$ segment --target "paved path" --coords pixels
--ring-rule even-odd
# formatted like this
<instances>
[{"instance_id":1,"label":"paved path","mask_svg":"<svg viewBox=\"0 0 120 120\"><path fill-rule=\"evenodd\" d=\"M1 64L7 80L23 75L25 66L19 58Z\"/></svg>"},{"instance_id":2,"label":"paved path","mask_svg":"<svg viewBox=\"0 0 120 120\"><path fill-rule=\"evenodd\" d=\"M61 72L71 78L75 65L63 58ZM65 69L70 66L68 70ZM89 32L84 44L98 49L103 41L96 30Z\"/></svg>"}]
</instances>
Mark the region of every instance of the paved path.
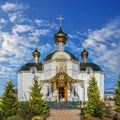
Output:
<instances>
[{"instance_id":1,"label":"paved path","mask_svg":"<svg viewBox=\"0 0 120 120\"><path fill-rule=\"evenodd\" d=\"M46 117L46 120L80 120L80 110L50 110L50 115L47 119Z\"/></svg>"}]
</instances>

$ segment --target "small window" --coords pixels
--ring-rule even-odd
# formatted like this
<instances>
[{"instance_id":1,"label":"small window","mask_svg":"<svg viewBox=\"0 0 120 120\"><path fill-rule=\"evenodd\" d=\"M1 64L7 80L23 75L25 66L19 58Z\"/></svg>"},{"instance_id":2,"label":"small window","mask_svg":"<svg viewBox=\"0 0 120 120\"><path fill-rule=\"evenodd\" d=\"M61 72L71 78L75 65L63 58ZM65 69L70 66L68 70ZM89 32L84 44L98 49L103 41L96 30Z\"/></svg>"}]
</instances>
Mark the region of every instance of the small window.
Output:
<instances>
[{"instance_id":1,"label":"small window","mask_svg":"<svg viewBox=\"0 0 120 120\"><path fill-rule=\"evenodd\" d=\"M47 86L47 96L49 96L50 92L49 86Z\"/></svg>"},{"instance_id":2,"label":"small window","mask_svg":"<svg viewBox=\"0 0 120 120\"><path fill-rule=\"evenodd\" d=\"M74 86L74 95L76 98L77 94L77 86Z\"/></svg>"},{"instance_id":3,"label":"small window","mask_svg":"<svg viewBox=\"0 0 120 120\"><path fill-rule=\"evenodd\" d=\"M35 74L35 68L32 68L32 74Z\"/></svg>"},{"instance_id":4,"label":"small window","mask_svg":"<svg viewBox=\"0 0 120 120\"><path fill-rule=\"evenodd\" d=\"M90 74L91 73L91 69L89 68L87 68L87 74Z\"/></svg>"}]
</instances>

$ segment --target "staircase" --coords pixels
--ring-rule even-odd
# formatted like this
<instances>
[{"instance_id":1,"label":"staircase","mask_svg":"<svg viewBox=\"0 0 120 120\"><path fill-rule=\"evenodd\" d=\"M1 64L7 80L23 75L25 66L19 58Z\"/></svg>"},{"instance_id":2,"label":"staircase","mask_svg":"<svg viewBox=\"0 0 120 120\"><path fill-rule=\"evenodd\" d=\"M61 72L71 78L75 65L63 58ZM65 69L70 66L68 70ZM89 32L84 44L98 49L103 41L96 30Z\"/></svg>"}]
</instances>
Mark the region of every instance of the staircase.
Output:
<instances>
[{"instance_id":1,"label":"staircase","mask_svg":"<svg viewBox=\"0 0 120 120\"><path fill-rule=\"evenodd\" d=\"M50 116L45 119L47 120L80 120L80 110L76 110L73 109L69 110L50 110Z\"/></svg>"},{"instance_id":2,"label":"staircase","mask_svg":"<svg viewBox=\"0 0 120 120\"><path fill-rule=\"evenodd\" d=\"M80 120L80 109L77 108L77 107L79 104L79 102L50 102L49 105L50 110L50 114L49 117L46 118L46 120Z\"/></svg>"}]
</instances>

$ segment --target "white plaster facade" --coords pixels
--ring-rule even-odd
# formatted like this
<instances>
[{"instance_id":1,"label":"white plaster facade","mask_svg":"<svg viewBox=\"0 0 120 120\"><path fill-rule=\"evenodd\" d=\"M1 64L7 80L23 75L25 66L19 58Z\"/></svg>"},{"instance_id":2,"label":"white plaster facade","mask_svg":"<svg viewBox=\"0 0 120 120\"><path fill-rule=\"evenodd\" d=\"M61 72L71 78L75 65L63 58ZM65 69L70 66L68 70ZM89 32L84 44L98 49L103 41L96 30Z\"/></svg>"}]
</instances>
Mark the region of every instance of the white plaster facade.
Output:
<instances>
[{"instance_id":1,"label":"white plaster facade","mask_svg":"<svg viewBox=\"0 0 120 120\"><path fill-rule=\"evenodd\" d=\"M98 71L94 71L92 67L92 63L90 64L91 66L86 67L86 70L84 71L80 69L81 65L79 61L72 60L72 58L68 59L65 55L69 53L66 52L67 53L62 55L64 56L64 59L51 59L43 62L42 64L42 68L41 70L37 70L33 62L31 66L29 64L24 65L24 69L27 65L29 66L29 70L20 69L18 73L18 97L19 101L27 101L29 98L30 86L32 86L32 82L34 77L35 76L39 77L39 82L42 80L46 80L50 79L56 75L59 71L58 65L62 65L65 66L64 71L69 76L73 78L81 81L83 82L71 84L71 89L68 89L67 94L68 92L67 99L69 101L87 101L87 89L89 85L88 83L91 77L93 76L96 78L100 92L101 99L104 99L104 72L98 69ZM43 87L42 85L42 91L44 95L44 99L47 101L56 101L56 97L57 91L52 91L52 85L47 83L44 83ZM88 68L90 73L86 72L88 71ZM64 52L62 51L63 54L65 51ZM49 96L48 94L49 91Z\"/></svg>"},{"instance_id":2,"label":"white plaster facade","mask_svg":"<svg viewBox=\"0 0 120 120\"><path fill-rule=\"evenodd\" d=\"M104 99L104 72L97 64L86 62L88 56L88 52L84 49L85 50L81 53L82 59L83 57L83 62L80 63L79 59L76 56L69 52L65 50L64 49L64 44L66 44L67 36L62 30L61 26L60 29L55 35L55 41L58 47L58 50L48 54L45 58L41 64L40 62L39 64L38 59L40 55L39 51L37 49L33 52L34 62L32 63L28 63L22 66L18 72L18 100L21 101L25 101L29 100L30 96L29 94L30 92L30 88L32 85L33 80L34 76L37 76L40 84L42 80L43 81L44 81L52 79L53 77L62 72L70 78L74 79L74 80L78 82L74 83L71 83L69 89L66 85L66 87L62 87L55 89L53 89L53 84L49 83L44 83L42 86L42 92L44 96L44 100L47 101L59 101L57 102L64 101L87 101L88 99L87 94L87 90L89 85L88 83L92 76L94 76L96 78L100 94L101 99ZM62 81L64 82L66 80ZM64 79L64 75L63 78Z\"/></svg>"}]
</instances>

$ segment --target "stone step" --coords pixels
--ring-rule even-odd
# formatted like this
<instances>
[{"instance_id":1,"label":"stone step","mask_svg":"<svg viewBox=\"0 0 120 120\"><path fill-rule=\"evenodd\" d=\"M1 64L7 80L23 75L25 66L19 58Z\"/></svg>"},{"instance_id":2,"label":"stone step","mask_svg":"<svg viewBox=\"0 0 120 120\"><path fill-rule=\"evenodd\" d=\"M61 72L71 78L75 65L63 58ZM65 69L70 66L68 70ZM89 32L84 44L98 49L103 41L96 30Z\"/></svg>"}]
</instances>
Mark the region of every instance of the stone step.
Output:
<instances>
[{"instance_id":1,"label":"stone step","mask_svg":"<svg viewBox=\"0 0 120 120\"><path fill-rule=\"evenodd\" d=\"M49 106L51 108L49 109L61 110L74 109L79 109L77 107L68 102L58 102L60 103L56 102L54 103Z\"/></svg>"},{"instance_id":2,"label":"stone step","mask_svg":"<svg viewBox=\"0 0 120 120\"><path fill-rule=\"evenodd\" d=\"M47 120L80 120L80 110L74 110L70 109L72 110L50 110L50 116L45 119Z\"/></svg>"}]
</instances>

